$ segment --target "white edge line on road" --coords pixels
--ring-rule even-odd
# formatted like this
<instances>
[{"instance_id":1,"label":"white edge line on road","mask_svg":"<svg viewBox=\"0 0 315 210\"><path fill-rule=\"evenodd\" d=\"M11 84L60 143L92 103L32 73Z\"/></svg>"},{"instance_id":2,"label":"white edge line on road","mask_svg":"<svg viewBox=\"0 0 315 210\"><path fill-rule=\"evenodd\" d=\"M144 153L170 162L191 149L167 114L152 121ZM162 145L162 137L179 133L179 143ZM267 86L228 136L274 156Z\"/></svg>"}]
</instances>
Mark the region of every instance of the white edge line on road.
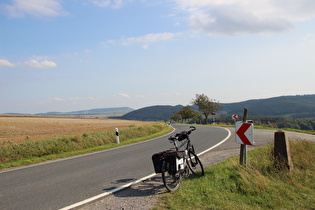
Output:
<instances>
[{"instance_id":1,"label":"white edge line on road","mask_svg":"<svg viewBox=\"0 0 315 210\"><path fill-rule=\"evenodd\" d=\"M124 185L116 188L112 190L95 196L82 201L71 205L63 208L59 210L66 210L75 208L83 205L96 200L114 193L118 191L122 190L138 183L151 178L155 176L156 176L155 172L154 174L149 175L140 179L136 180L135 181Z\"/></svg>"},{"instance_id":2,"label":"white edge line on road","mask_svg":"<svg viewBox=\"0 0 315 210\"><path fill-rule=\"evenodd\" d=\"M198 156L199 156L215 148L223 143L229 139L231 135L231 133L228 129L224 128L222 129L224 129L228 132L228 136L220 142L206 150L198 154Z\"/></svg>"},{"instance_id":3,"label":"white edge line on road","mask_svg":"<svg viewBox=\"0 0 315 210\"><path fill-rule=\"evenodd\" d=\"M82 201L76 203L69 206L65 207L59 210L67 210L75 208L86 204L101 198L112 194L118 191L122 190L138 183L156 176L156 173L154 173L149 175L134 181L126 184L122 186L116 188L110 191L106 192L100 194ZM224 128L228 133L228 136L224 139L215 145L208 149L198 154L198 156L199 156L213 149L228 140L231 135L231 133L228 129Z\"/></svg>"}]
</instances>

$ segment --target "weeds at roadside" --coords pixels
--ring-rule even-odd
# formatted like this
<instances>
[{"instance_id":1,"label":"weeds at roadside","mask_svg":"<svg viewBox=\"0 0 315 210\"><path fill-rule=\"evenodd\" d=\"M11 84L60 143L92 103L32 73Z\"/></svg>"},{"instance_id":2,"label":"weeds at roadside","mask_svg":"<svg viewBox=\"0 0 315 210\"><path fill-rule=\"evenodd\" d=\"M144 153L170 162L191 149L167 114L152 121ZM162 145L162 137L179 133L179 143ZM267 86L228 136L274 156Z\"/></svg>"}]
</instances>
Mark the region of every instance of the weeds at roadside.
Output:
<instances>
[{"instance_id":1,"label":"weeds at roadside","mask_svg":"<svg viewBox=\"0 0 315 210\"><path fill-rule=\"evenodd\" d=\"M164 123L158 123L154 124L137 126L131 126L127 128L120 129L120 144L116 144L116 136L115 132L111 131L97 132L79 135L58 137L51 139L35 141L31 141L21 144L11 144L0 148L0 169L28 164L64 157L96 151L102 150L119 146L145 140L151 138L170 132L171 128Z\"/></svg>"}]
</instances>

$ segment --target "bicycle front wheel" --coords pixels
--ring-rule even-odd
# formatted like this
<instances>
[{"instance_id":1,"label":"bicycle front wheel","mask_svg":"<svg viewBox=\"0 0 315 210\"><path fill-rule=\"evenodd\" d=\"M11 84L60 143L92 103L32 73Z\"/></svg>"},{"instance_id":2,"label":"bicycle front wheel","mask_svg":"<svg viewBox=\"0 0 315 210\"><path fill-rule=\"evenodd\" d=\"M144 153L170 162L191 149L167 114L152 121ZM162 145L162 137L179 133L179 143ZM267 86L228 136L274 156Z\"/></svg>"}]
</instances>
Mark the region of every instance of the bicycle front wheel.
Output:
<instances>
[{"instance_id":1,"label":"bicycle front wheel","mask_svg":"<svg viewBox=\"0 0 315 210\"><path fill-rule=\"evenodd\" d=\"M173 191L177 190L181 183L182 179L182 177L180 173L179 172L175 173L172 173L168 171L168 163L165 161L163 161L162 166L162 178L164 185L168 191L172 192Z\"/></svg>"},{"instance_id":2,"label":"bicycle front wheel","mask_svg":"<svg viewBox=\"0 0 315 210\"><path fill-rule=\"evenodd\" d=\"M202 164L199 158L194 152L190 151L188 152L188 156L187 163L189 168L192 173L197 176L200 177L204 175L204 169Z\"/></svg>"}]
</instances>

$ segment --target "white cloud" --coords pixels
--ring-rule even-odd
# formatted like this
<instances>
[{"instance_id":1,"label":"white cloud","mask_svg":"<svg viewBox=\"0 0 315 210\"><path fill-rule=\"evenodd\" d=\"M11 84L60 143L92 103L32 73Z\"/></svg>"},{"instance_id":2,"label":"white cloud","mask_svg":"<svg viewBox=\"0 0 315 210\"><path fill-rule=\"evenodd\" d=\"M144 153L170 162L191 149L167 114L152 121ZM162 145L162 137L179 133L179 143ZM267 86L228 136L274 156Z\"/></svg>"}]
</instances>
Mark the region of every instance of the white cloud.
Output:
<instances>
[{"instance_id":1,"label":"white cloud","mask_svg":"<svg viewBox=\"0 0 315 210\"><path fill-rule=\"evenodd\" d=\"M4 5L4 7L8 13L10 17L23 17L27 15L43 17L41 16L57 16L64 15L66 14L58 0L13 0L11 5L8 4Z\"/></svg>"},{"instance_id":2,"label":"white cloud","mask_svg":"<svg viewBox=\"0 0 315 210\"><path fill-rule=\"evenodd\" d=\"M178 92L174 92L174 95L176 96L180 96L182 95Z\"/></svg>"},{"instance_id":3,"label":"white cloud","mask_svg":"<svg viewBox=\"0 0 315 210\"><path fill-rule=\"evenodd\" d=\"M119 41L124 45L127 45L135 43L150 43L164 41L175 39L174 38L178 35L174 33L158 33L154 34L150 33L152 34L147 34L143 36L135 37L129 37L123 38Z\"/></svg>"},{"instance_id":4,"label":"white cloud","mask_svg":"<svg viewBox=\"0 0 315 210\"><path fill-rule=\"evenodd\" d=\"M136 95L137 98L145 98L145 96L143 95Z\"/></svg>"},{"instance_id":5,"label":"white cloud","mask_svg":"<svg viewBox=\"0 0 315 210\"><path fill-rule=\"evenodd\" d=\"M78 97L76 96L68 99L71 101L73 101L84 100L84 98Z\"/></svg>"},{"instance_id":6,"label":"white cloud","mask_svg":"<svg viewBox=\"0 0 315 210\"><path fill-rule=\"evenodd\" d=\"M146 50L150 47L148 46L150 45L146 44L141 47Z\"/></svg>"},{"instance_id":7,"label":"white cloud","mask_svg":"<svg viewBox=\"0 0 315 210\"><path fill-rule=\"evenodd\" d=\"M110 5L111 1L112 0L90 0L91 3L97 6L102 7L106 7Z\"/></svg>"},{"instance_id":8,"label":"white cloud","mask_svg":"<svg viewBox=\"0 0 315 210\"><path fill-rule=\"evenodd\" d=\"M64 101L64 99L57 97L53 97L55 98L51 98L48 100L55 101Z\"/></svg>"},{"instance_id":9,"label":"white cloud","mask_svg":"<svg viewBox=\"0 0 315 210\"><path fill-rule=\"evenodd\" d=\"M86 98L89 100L100 100L100 98L94 97L90 97L92 96Z\"/></svg>"},{"instance_id":10,"label":"white cloud","mask_svg":"<svg viewBox=\"0 0 315 210\"><path fill-rule=\"evenodd\" d=\"M86 100L93 101L99 101L105 99L102 97L92 97L94 96L80 97L76 96L74 97L69 98L66 100L73 101L88 101Z\"/></svg>"},{"instance_id":11,"label":"white cloud","mask_svg":"<svg viewBox=\"0 0 315 210\"><path fill-rule=\"evenodd\" d=\"M126 0L94 0L90 0L91 3L99 7L105 7L120 8L122 7L124 2L126 2L126 1ZM127 0L127 1L130 1L132 0Z\"/></svg>"},{"instance_id":12,"label":"white cloud","mask_svg":"<svg viewBox=\"0 0 315 210\"><path fill-rule=\"evenodd\" d=\"M108 41L104 42L101 43L102 47L106 48L110 48L109 47L116 44L118 42L114 40L106 40Z\"/></svg>"},{"instance_id":13,"label":"white cloud","mask_svg":"<svg viewBox=\"0 0 315 210\"><path fill-rule=\"evenodd\" d=\"M46 60L39 60L33 59L25 62L19 63L12 63L9 61L4 59L0 59L0 68L3 67L21 67L38 68L42 68L40 69L46 68L50 68L57 67L57 64L55 62Z\"/></svg>"},{"instance_id":14,"label":"white cloud","mask_svg":"<svg viewBox=\"0 0 315 210\"><path fill-rule=\"evenodd\" d=\"M16 65L12 63L7 60L3 59L0 59L0 68L3 67L13 67Z\"/></svg>"},{"instance_id":15,"label":"white cloud","mask_svg":"<svg viewBox=\"0 0 315 210\"><path fill-rule=\"evenodd\" d=\"M158 33L152 34L154 33L147 34L143 36L133 37L124 37L118 40L108 40L107 42L103 43L102 42L103 47L108 47L111 45L119 44L122 45L129 45L138 43L143 44L142 47L144 49L148 49L149 47L148 43L153 43L157 42L166 41L172 40L181 35L181 33L170 33L164 32L166 33Z\"/></svg>"},{"instance_id":16,"label":"white cloud","mask_svg":"<svg viewBox=\"0 0 315 210\"><path fill-rule=\"evenodd\" d=\"M309 33L305 35L303 42L304 45L315 45L315 34L313 34Z\"/></svg>"},{"instance_id":17,"label":"white cloud","mask_svg":"<svg viewBox=\"0 0 315 210\"><path fill-rule=\"evenodd\" d=\"M130 98L130 96L128 94L124 93L120 93L119 95L126 98Z\"/></svg>"},{"instance_id":18,"label":"white cloud","mask_svg":"<svg viewBox=\"0 0 315 210\"><path fill-rule=\"evenodd\" d=\"M258 0L254 1L250 0L214 0L210 1L206 0L174 0L177 10L185 14L190 28L194 31L210 34L225 34L230 35L250 33L259 33L280 32L292 29L298 21L304 21L315 17L315 0Z\"/></svg>"},{"instance_id":19,"label":"white cloud","mask_svg":"<svg viewBox=\"0 0 315 210\"><path fill-rule=\"evenodd\" d=\"M32 68L52 68L57 66L57 64L55 62L46 60L41 61L35 60L32 60L25 62L20 65Z\"/></svg>"}]
</instances>

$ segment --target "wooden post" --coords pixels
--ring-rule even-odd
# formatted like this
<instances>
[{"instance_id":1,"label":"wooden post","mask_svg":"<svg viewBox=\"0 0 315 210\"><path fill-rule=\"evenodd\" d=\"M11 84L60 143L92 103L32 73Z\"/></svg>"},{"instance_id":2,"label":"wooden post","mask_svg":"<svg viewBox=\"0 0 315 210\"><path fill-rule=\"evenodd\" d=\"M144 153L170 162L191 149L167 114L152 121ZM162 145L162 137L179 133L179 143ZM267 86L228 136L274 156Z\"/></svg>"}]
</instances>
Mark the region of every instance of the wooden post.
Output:
<instances>
[{"instance_id":1,"label":"wooden post","mask_svg":"<svg viewBox=\"0 0 315 210\"><path fill-rule=\"evenodd\" d=\"M291 159L289 144L289 142L288 140L285 132L281 130L280 130L276 132L275 131L274 140L274 164L276 168L282 169L286 168L290 170L290 171L293 170L293 163Z\"/></svg>"},{"instance_id":2,"label":"wooden post","mask_svg":"<svg viewBox=\"0 0 315 210\"><path fill-rule=\"evenodd\" d=\"M240 149L240 165L246 165L247 163L247 145L243 144L241 144ZM244 108L243 121L244 124L247 120L247 108Z\"/></svg>"}]
</instances>

